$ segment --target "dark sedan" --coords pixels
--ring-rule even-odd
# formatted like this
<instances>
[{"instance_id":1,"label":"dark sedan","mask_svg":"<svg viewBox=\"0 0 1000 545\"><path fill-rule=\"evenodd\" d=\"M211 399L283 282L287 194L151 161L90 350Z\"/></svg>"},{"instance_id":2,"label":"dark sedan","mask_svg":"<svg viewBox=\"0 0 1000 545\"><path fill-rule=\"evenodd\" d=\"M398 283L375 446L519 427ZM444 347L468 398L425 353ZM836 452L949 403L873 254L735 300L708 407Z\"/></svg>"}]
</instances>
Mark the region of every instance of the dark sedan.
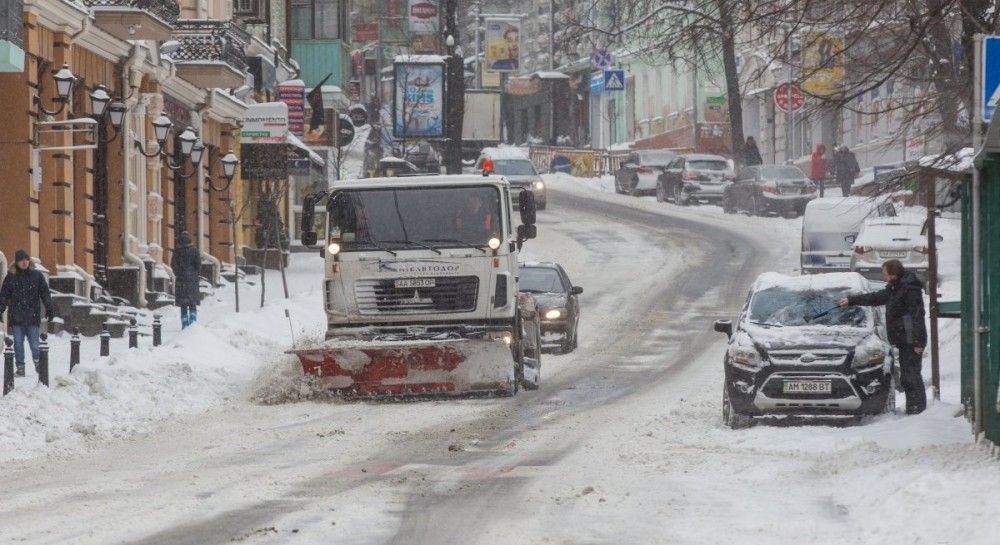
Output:
<instances>
[{"instance_id":1,"label":"dark sedan","mask_svg":"<svg viewBox=\"0 0 1000 545\"><path fill-rule=\"evenodd\" d=\"M563 268L555 263L524 263L519 268L519 290L534 295L541 317L542 344L558 344L561 353L568 353L575 349L578 343L578 330L580 309L578 297L584 290L572 284Z\"/></svg>"},{"instance_id":2,"label":"dark sedan","mask_svg":"<svg viewBox=\"0 0 1000 545\"><path fill-rule=\"evenodd\" d=\"M764 165L744 168L736 178L735 183L726 188L723 197L723 208L728 213L747 212L751 215L764 215L768 213L792 217L802 215L808 202L817 197L816 186L807 179L802 170L797 167L788 165Z\"/></svg>"}]
</instances>

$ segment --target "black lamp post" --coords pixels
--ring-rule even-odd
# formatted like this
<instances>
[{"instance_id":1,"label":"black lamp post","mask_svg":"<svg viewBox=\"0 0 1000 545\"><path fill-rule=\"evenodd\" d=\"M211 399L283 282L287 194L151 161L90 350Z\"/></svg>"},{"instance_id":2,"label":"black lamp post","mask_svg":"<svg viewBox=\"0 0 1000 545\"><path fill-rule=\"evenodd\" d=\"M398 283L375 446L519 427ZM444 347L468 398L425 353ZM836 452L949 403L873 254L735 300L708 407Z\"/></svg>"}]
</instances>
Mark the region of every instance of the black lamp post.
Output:
<instances>
[{"instance_id":1,"label":"black lamp post","mask_svg":"<svg viewBox=\"0 0 1000 545\"><path fill-rule=\"evenodd\" d=\"M95 276L100 285L107 287L109 262L108 249L110 242L108 225L109 199L107 161L108 155L107 148L119 135L127 108L121 101L116 100L112 102L112 98L105 85L99 85L90 93L91 117L97 121L98 125L94 157L94 197L93 204ZM110 137L106 136L108 123L114 131Z\"/></svg>"},{"instance_id":2,"label":"black lamp post","mask_svg":"<svg viewBox=\"0 0 1000 545\"><path fill-rule=\"evenodd\" d=\"M462 174L462 130L464 111L464 61L461 55L461 48L456 46L456 41L453 35L449 33L444 41L449 54L446 59L446 70L447 76L446 87L447 91L446 112L446 135L444 159L447 174Z\"/></svg>"},{"instance_id":3,"label":"black lamp post","mask_svg":"<svg viewBox=\"0 0 1000 545\"><path fill-rule=\"evenodd\" d=\"M77 78L65 63L53 76L56 86L57 99L55 99L59 106L56 110L48 110L42 106L42 100L39 94L34 97L34 101L39 110L46 115L53 116L57 115L63 111L68 103L73 87L76 82Z\"/></svg>"},{"instance_id":4,"label":"black lamp post","mask_svg":"<svg viewBox=\"0 0 1000 545\"><path fill-rule=\"evenodd\" d=\"M205 147L198 137L197 133L192 127L188 127L175 137L174 159L170 158L165 151L165 144L166 140L173 129L173 122L162 112L153 122L154 136L157 143L157 150L153 152L146 152L139 140L134 140L134 145L142 155L148 158L154 158L159 157L168 168L172 171L174 180L174 228L175 238L179 238L181 233L187 230L186 221L186 180L197 174ZM191 172L184 172L187 161L191 164Z\"/></svg>"}]
</instances>

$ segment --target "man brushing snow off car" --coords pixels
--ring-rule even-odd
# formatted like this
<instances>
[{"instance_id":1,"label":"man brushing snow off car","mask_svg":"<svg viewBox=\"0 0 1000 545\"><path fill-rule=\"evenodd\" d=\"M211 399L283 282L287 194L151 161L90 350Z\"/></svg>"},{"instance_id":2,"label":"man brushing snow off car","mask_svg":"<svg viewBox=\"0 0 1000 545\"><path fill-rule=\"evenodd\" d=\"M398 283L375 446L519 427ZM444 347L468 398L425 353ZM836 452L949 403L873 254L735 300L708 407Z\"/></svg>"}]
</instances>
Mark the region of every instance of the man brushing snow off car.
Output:
<instances>
[{"instance_id":1,"label":"man brushing snow off car","mask_svg":"<svg viewBox=\"0 0 1000 545\"><path fill-rule=\"evenodd\" d=\"M839 301L840 308L853 305L866 306L886 306L886 322L889 342L898 349L900 356L900 382L906 394L906 414L920 414L926 407L926 394L921 372L921 360L927 337L924 321L924 309L922 293L922 282L911 272L907 271L899 260L889 260L882 265L882 275L887 284L885 288L875 292L850 296Z\"/></svg>"}]
</instances>

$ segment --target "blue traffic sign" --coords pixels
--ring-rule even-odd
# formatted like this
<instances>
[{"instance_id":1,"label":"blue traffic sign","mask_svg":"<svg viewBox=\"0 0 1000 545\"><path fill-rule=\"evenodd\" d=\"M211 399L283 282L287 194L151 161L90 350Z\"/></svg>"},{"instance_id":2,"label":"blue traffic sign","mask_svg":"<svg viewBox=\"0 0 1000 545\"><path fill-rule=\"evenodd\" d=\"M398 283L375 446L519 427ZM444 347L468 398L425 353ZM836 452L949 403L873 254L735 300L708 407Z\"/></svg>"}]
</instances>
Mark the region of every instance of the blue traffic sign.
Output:
<instances>
[{"instance_id":1,"label":"blue traffic sign","mask_svg":"<svg viewBox=\"0 0 1000 545\"><path fill-rule=\"evenodd\" d=\"M625 77L624 70L604 70L604 91L625 91Z\"/></svg>"},{"instance_id":2,"label":"blue traffic sign","mask_svg":"<svg viewBox=\"0 0 1000 545\"><path fill-rule=\"evenodd\" d=\"M591 76L590 85L590 93L593 95L601 94L604 90L604 72L599 72Z\"/></svg>"},{"instance_id":3,"label":"blue traffic sign","mask_svg":"<svg viewBox=\"0 0 1000 545\"><path fill-rule=\"evenodd\" d=\"M1000 97L1000 36L988 36L983 39L982 66L982 86L981 90L983 103L981 114L984 122L990 122L993 118L997 102Z\"/></svg>"}]
</instances>

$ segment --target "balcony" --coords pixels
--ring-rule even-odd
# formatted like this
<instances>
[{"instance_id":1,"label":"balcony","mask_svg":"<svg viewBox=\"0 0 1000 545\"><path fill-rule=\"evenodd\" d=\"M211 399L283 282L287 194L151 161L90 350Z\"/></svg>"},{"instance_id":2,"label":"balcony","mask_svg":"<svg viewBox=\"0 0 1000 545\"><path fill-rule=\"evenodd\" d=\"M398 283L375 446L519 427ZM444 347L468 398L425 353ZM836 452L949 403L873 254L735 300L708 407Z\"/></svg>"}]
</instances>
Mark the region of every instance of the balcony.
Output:
<instances>
[{"instance_id":1,"label":"balcony","mask_svg":"<svg viewBox=\"0 0 1000 545\"><path fill-rule=\"evenodd\" d=\"M251 39L250 35L229 21L211 20L191 20L181 19L174 25L173 39L179 43L177 50L170 54L177 67L177 73L181 78L202 89L225 88L239 87L245 84L248 67L246 60L246 49Z\"/></svg>"},{"instance_id":2,"label":"balcony","mask_svg":"<svg viewBox=\"0 0 1000 545\"><path fill-rule=\"evenodd\" d=\"M177 0L81 0L84 4L91 8L97 26L118 38L124 40L143 40L164 41L170 38L173 25L179 17L179 8Z\"/></svg>"},{"instance_id":3,"label":"balcony","mask_svg":"<svg viewBox=\"0 0 1000 545\"><path fill-rule=\"evenodd\" d=\"M24 57L23 8L23 0L0 0L0 73L7 72L22 72L24 68Z\"/></svg>"}]
</instances>

